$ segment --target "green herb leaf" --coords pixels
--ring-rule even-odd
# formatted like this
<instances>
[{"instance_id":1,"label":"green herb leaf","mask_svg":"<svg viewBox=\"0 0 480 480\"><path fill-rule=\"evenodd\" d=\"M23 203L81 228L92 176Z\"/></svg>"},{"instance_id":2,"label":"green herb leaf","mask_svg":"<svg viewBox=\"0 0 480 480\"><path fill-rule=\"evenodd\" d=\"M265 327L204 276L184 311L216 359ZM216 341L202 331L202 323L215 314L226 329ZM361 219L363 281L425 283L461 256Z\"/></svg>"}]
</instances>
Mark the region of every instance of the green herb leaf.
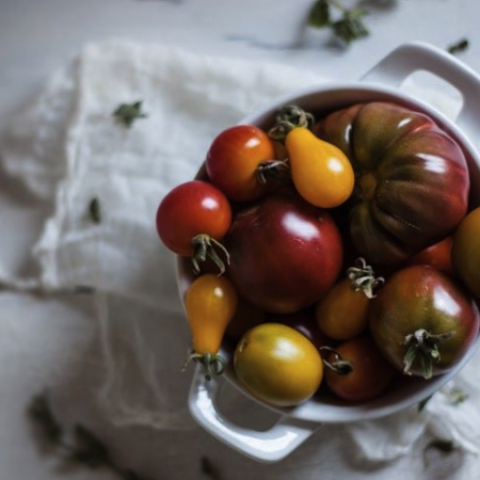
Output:
<instances>
[{"instance_id":1,"label":"green herb leaf","mask_svg":"<svg viewBox=\"0 0 480 480\"><path fill-rule=\"evenodd\" d=\"M109 452L105 445L89 430L85 427L77 423L74 428L74 434L76 446L69 453L68 460L76 463L85 465L93 469L104 466L110 465L111 461Z\"/></svg>"},{"instance_id":2,"label":"green herb leaf","mask_svg":"<svg viewBox=\"0 0 480 480\"><path fill-rule=\"evenodd\" d=\"M344 13L342 18L332 24L332 28L336 36L345 43L349 44L353 41L369 35L369 31L363 23L362 19L368 12L363 9L358 8L356 9L349 10Z\"/></svg>"},{"instance_id":3,"label":"green herb leaf","mask_svg":"<svg viewBox=\"0 0 480 480\"><path fill-rule=\"evenodd\" d=\"M425 399L418 403L417 407L417 411L419 412L423 411L423 410L427 404L431 399L433 396L433 394L429 396L425 398Z\"/></svg>"},{"instance_id":4,"label":"green herb leaf","mask_svg":"<svg viewBox=\"0 0 480 480\"><path fill-rule=\"evenodd\" d=\"M118 106L116 110L113 113L113 115L117 121L125 126L125 127L130 128L135 120L143 118L147 118L147 114L144 112L142 112L142 101L138 101L130 104L125 103Z\"/></svg>"},{"instance_id":5,"label":"green herb leaf","mask_svg":"<svg viewBox=\"0 0 480 480\"><path fill-rule=\"evenodd\" d=\"M28 415L38 427L44 438L50 445L55 446L60 445L63 435L63 429L55 417L52 411L47 398L45 394L40 394L33 397L28 407L27 412Z\"/></svg>"},{"instance_id":6,"label":"green herb leaf","mask_svg":"<svg viewBox=\"0 0 480 480\"><path fill-rule=\"evenodd\" d=\"M96 224L100 224L101 222L101 208L99 199L97 197L93 197L90 202L88 209L91 220Z\"/></svg>"},{"instance_id":7,"label":"green herb leaf","mask_svg":"<svg viewBox=\"0 0 480 480\"><path fill-rule=\"evenodd\" d=\"M331 12L330 5L328 0L318 0L313 6L310 12L308 19L308 24L312 27L317 28L321 28L325 27L329 25L331 20Z\"/></svg>"},{"instance_id":8,"label":"green herb leaf","mask_svg":"<svg viewBox=\"0 0 480 480\"><path fill-rule=\"evenodd\" d=\"M202 457L201 460L201 472L205 475L211 478L211 480L221 480L221 477L218 471L207 457Z\"/></svg>"},{"instance_id":9,"label":"green herb leaf","mask_svg":"<svg viewBox=\"0 0 480 480\"><path fill-rule=\"evenodd\" d=\"M465 38L464 38L453 44L448 47L447 50L450 53L454 55L458 53L459 53L463 52L469 48L470 44L469 40Z\"/></svg>"}]
</instances>

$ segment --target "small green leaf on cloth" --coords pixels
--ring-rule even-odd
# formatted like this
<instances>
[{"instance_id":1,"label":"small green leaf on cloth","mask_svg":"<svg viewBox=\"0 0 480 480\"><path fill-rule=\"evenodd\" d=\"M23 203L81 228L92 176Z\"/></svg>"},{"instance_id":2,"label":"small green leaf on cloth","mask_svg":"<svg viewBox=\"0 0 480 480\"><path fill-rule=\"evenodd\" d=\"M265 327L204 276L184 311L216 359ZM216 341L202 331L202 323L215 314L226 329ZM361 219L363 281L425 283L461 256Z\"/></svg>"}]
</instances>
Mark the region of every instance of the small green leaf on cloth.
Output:
<instances>
[{"instance_id":1,"label":"small green leaf on cloth","mask_svg":"<svg viewBox=\"0 0 480 480\"><path fill-rule=\"evenodd\" d=\"M121 104L114 110L113 115L117 122L124 125L125 127L130 128L135 120L143 118L147 118L148 115L142 111L142 101L137 101L130 104L125 103Z\"/></svg>"},{"instance_id":2,"label":"small green leaf on cloth","mask_svg":"<svg viewBox=\"0 0 480 480\"><path fill-rule=\"evenodd\" d=\"M322 28L330 25L331 17L331 8L328 0L317 0L313 6L311 10L308 18L308 22L309 26L316 28Z\"/></svg>"}]
</instances>

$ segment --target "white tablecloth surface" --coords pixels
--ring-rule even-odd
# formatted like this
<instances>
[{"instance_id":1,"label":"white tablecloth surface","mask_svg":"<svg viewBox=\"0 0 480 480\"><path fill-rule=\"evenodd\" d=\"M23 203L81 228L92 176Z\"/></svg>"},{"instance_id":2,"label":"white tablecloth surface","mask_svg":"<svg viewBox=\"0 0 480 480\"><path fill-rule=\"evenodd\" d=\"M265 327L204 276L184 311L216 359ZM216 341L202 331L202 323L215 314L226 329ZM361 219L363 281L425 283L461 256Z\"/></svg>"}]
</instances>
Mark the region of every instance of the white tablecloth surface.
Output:
<instances>
[{"instance_id":1,"label":"white tablecloth surface","mask_svg":"<svg viewBox=\"0 0 480 480\"><path fill-rule=\"evenodd\" d=\"M260 7L256 0L213 2L204 0L179 2L142 1L68 2L57 0L45 0L41 5L33 0L3 0L0 4L0 129L5 127L10 116L27 102L52 69L63 63L87 41L113 36L122 36L183 46L199 52L278 61L309 69L332 78L355 79L391 49L407 40L422 38L443 47L465 35L471 38L472 47L462 58L480 71L477 41L480 46L480 34L476 33L475 20L480 15L480 5L475 0L449 1L426 0L397 2L398 6L377 8L370 20L372 36L344 52L329 45L325 35L308 32L300 49L284 49L299 39L300 26L311 2L265 1ZM327 426L316 434L324 439L323 448L312 450L308 443L281 464L269 466L259 465L233 452L197 428L187 432L159 432L144 428L114 428L104 420L102 412L89 394L98 380L90 367L100 360L96 357L98 337L89 298L37 298L21 294L1 293L0 299L0 478L19 480L64 478L65 473L57 470L54 462L39 451L23 411L31 395L48 387L60 416L68 423L81 420L97 431L123 463L153 478L203 478L199 471L199 457L205 454L214 459L226 479L273 478L279 479L341 478L397 479L407 475L411 478L476 478L470 469L479 462L477 457L457 452L442 456L431 450L426 457L421 451L389 463L367 462L346 453L350 439L340 427ZM27 254L49 209L48 205L39 205L11 179L1 178L0 206L3 223L0 260L5 268L20 274L31 271ZM111 474L78 470L67 474L74 478L112 478ZM57 358L68 359L59 364Z\"/></svg>"}]
</instances>

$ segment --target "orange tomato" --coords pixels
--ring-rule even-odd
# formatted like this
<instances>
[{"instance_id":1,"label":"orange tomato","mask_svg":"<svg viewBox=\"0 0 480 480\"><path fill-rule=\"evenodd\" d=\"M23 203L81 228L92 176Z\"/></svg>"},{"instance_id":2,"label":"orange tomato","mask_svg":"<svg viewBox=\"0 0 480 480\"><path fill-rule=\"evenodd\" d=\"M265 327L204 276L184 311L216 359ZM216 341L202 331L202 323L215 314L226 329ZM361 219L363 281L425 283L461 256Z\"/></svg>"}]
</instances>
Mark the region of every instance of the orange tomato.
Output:
<instances>
[{"instance_id":1,"label":"orange tomato","mask_svg":"<svg viewBox=\"0 0 480 480\"><path fill-rule=\"evenodd\" d=\"M321 140L306 128L298 127L290 131L285 138L285 144L288 154L293 182L297 190L304 199L315 206L323 208L330 208L338 206L347 200L352 193L354 185L354 172L350 162L344 153L333 145Z\"/></svg>"},{"instance_id":2,"label":"orange tomato","mask_svg":"<svg viewBox=\"0 0 480 480\"><path fill-rule=\"evenodd\" d=\"M207 379L213 374L221 373L226 365L224 359L218 355L226 328L233 317L236 309L238 300L236 292L229 280L224 277L211 274L206 274L197 278L190 286L185 295L185 308L187 313L190 330L192 335L194 352L190 357L203 363L207 371Z\"/></svg>"},{"instance_id":3,"label":"orange tomato","mask_svg":"<svg viewBox=\"0 0 480 480\"><path fill-rule=\"evenodd\" d=\"M448 237L443 240L435 244L428 247L412 257L408 260L407 265L429 265L439 270L441 270L452 275L456 275L452 263L452 253L453 237Z\"/></svg>"},{"instance_id":4,"label":"orange tomato","mask_svg":"<svg viewBox=\"0 0 480 480\"><path fill-rule=\"evenodd\" d=\"M351 287L351 280L346 278L335 285L323 299L317 304L316 311L316 318L319 329L326 335L331 338L337 340L347 340L357 336L367 328L368 324L368 320L367 313L370 300L363 291L354 291Z\"/></svg>"}]
</instances>

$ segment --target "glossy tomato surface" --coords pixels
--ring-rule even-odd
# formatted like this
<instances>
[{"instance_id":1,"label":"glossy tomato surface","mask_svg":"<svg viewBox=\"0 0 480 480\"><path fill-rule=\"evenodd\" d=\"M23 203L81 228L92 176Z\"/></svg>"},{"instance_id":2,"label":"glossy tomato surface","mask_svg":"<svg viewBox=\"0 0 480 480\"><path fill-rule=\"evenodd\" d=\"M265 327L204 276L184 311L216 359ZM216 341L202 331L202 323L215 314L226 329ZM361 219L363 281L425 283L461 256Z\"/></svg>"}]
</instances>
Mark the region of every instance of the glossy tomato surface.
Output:
<instances>
[{"instance_id":1,"label":"glossy tomato surface","mask_svg":"<svg viewBox=\"0 0 480 480\"><path fill-rule=\"evenodd\" d=\"M257 178L256 172L259 165L263 162L275 159L275 149L267 134L262 130L256 127L247 125L241 125L229 128L220 133L214 140L208 152L206 163L206 168L211 182L219 188L230 199L236 201L251 201L259 198L267 192L269 185L260 183Z\"/></svg>"},{"instance_id":2,"label":"glossy tomato surface","mask_svg":"<svg viewBox=\"0 0 480 480\"><path fill-rule=\"evenodd\" d=\"M428 265L434 267L451 275L455 275L454 269L452 263L452 253L453 237L449 236L443 240L428 247L412 257L408 260L407 265Z\"/></svg>"},{"instance_id":3,"label":"glossy tomato surface","mask_svg":"<svg viewBox=\"0 0 480 480\"><path fill-rule=\"evenodd\" d=\"M364 335L348 341L336 347L336 350L343 360L350 362L352 366L352 371L346 374L341 375L332 370L325 368L325 378L328 386L338 397L351 402L358 402L370 400L378 396L386 390L392 382L394 377L394 369L382 355L379 351L372 339L368 336ZM336 354L331 353L326 356L329 363L334 364L336 360Z\"/></svg>"},{"instance_id":4,"label":"glossy tomato surface","mask_svg":"<svg viewBox=\"0 0 480 480\"><path fill-rule=\"evenodd\" d=\"M477 337L479 326L479 314L478 309L472 297L460 283L447 274L428 266L420 265L402 269L387 279L385 284L378 292L377 297L372 300L369 316L369 323L372 335L379 349L390 362L399 370L404 370L405 358L408 348L406 343L407 337L420 330L424 330L432 335L445 335L449 337L438 343L439 358L433 363L433 375L447 371L460 361ZM409 372L421 376L424 369L418 355ZM425 348L430 345L427 340Z\"/></svg>"},{"instance_id":5,"label":"glossy tomato surface","mask_svg":"<svg viewBox=\"0 0 480 480\"><path fill-rule=\"evenodd\" d=\"M169 192L161 202L157 211L156 222L158 234L163 243L171 250L178 255L189 256L193 254L192 238L200 234L205 234L216 240L222 239L230 227L232 215L230 204L224 194L214 186L204 181L194 180L180 185Z\"/></svg>"},{"instance_id":6,"label":"glossy tomato surface","mask_svg":"<svg viewBox=\"0 0 480 480\"><path fill-rule=\"evenodd\" d=\"M455 271L467 287L474 295L480 299L480 206L472 211L463 219L455 233L452 249L452 259Z\"/></svg>"},{"instance_id":7,"label":"glossy tomato surface","mask_svg":"<svg viewBox=\"0 0 480 480\"><path fill-rule=\"evenodd\" d=\"M315 133L325 140L336 145L348 156L356 172L354 195L357 200L350 214L350 229L352 240L356 248L368 262L377 265L394 265L406 260L414 254L451 234L467 211L470 179L465 157L459 145L428 116L391 103L372 102L337 111L328 116L315 127Z\"/></svg>"},{"instance_id":8,"label":"glossy tomato surface","mask_svg":"<svg viewBox=\"0 0 480 480\"><path fill-rule=\"evenodd\" d=\"M317 350L307 338L292 328L285 325L273 323L265 323L248 331L240 341L236 349L234 357L234 366L237 377L253 396L274 406L283 407L293 406L308 400L316 391L319 387L323 376L323 367L321 357Z\"/></svg>"},{"instance_id":9,"label":"glossy tomato surface","mask_svg":"<svg viewBox=\"0 0 480 480\"><path fill-rule=\"evenodd\" d=\"M365 330L368 325L368 310L370 299L361 291L354 291L351 287L351 280L346 278L336 284L327 294L323 299L318 302L316 309L316 319L319 329L327 336L333 339L340 340L346 340L354 338Z\"/></svg>"},{"instance_id":10,"label":"glossy tomato surface","mask_svg":"<svg viewBox=\"0 0 480 480\"><path fill-rule=\"evenodd\" d=\"M299 197L295 192L289 191L270 196L254 206L237 214L225 239L225 245L230 252L231 262L228 274L239 294L266 311L278 313L292 313L311 305L324 295L334 284L339 274L342 264L342 242L338 229L328 213L309 204Z\"/></svg>"}]
</instances>

